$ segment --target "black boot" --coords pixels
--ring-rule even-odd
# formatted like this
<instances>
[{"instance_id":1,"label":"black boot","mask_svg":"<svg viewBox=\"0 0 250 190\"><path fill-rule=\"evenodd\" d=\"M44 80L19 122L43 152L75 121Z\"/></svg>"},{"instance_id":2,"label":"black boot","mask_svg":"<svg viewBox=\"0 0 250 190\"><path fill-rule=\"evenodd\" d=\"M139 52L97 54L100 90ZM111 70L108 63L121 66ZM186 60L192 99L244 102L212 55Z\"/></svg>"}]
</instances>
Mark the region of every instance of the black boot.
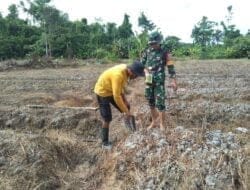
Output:
<instances>
[{"instance_id":1,"label":"black boot","mask_svg":"<svg viewBox=\"0 0 250 190\"><path fill-rule=\"evenodd\" d=\"M109 128L103 128L101 129L102 139L102 148L105 149L111 149L112 147L111 141L110 143L109 140Z\"/></svg>"}]
</instances>

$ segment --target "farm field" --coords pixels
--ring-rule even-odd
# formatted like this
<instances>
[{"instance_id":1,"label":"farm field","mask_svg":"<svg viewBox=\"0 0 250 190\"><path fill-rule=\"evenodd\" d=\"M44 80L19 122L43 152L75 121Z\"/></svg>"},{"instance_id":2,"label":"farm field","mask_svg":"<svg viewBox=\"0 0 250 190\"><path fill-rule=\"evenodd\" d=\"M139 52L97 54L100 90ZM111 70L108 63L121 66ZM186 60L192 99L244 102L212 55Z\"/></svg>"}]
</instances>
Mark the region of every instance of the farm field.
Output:
<instances>
[{"instance_id":1,"label":"farm field","mask_svg":"<svg viewBox=\"0 0 250 190\"><path fill-rule=\"evenodd\" d=\"M0 63L0 189L86 189L90 190L117 189L205 189L218 190L239 189L246 190L250 188L250 134L250 61L246 59L237 60L188 60L176 61L177 80L179 89L176 96L168 86L168 79L166 83L167 123L164 133L157 128L149 131L145 130L150 123L149 108L144 98L144 79L140 78L129 85L126 91L131 104L132 111L135 115L138 129L135 133L130 133L123 125L122 116L114 109L110 132L110 137L114 144L112 151L106 152L101 149L99 135L101 123L98 111L82 108L97 106L93 92L94 85L100 73L113 64L88 64L54 68L46 68L9 67Z\"/></svg>"}]
</instances>

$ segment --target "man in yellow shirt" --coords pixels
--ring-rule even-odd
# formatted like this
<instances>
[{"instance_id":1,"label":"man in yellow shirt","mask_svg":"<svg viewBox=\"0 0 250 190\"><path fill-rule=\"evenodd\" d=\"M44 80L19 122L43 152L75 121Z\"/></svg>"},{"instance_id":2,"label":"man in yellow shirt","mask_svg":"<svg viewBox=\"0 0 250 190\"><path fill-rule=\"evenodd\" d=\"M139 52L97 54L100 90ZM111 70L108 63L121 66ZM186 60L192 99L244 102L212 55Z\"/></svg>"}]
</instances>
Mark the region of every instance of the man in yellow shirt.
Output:
<instances>
[{"instance_id":1,"label":"man in yellow shirt","mask_svg":"<svg viewBox=\"0 0 250 190\"><path fill-rule=\"evenodd\" d=\"M133 114L130 113L130 106L125 97L124 93L124 89L127 84L128 80L133 79L140 76L144 76L144 66L140 62L136 61L130 65L122 64L114 66L108 69L101 74L98 80L95 85L94 91L97 96L97 100L99 105L100 111L101 116L103 120L102 131L101 130L102 136L102 147L106 149L111 149L113 145L109 141L109 125L112 120L112 114L110 104L111 104L121 112L125 114L125 117L129 117Z\"/></svg>"}]
</instances>

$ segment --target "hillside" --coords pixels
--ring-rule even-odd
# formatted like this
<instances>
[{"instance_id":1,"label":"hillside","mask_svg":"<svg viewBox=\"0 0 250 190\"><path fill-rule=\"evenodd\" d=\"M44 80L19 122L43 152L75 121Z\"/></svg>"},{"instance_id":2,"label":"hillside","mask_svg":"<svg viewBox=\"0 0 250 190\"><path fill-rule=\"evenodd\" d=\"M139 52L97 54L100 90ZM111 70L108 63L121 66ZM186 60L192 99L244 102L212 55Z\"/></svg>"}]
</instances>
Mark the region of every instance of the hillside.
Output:
<instances>
[{"instance_id":1,"label":"hillside","mask_svg":"<svg viewBox=\"0 0 250 190\"><path fill-rule=\"evenodd\" d=\"M96 107L95 96L92 91L96 80L100 73L112 64L95 64L91 63L77 64L60 67L53 63L53 68L49 68L45 64L43 68L31 67L29 62L0 62L0 189L73 189L104 190L117 189L121 190L138 189L152 190L157 189L169 190L176 189L205 189L218 190L239 189L246 190L250 188L250 144L249 140L250 98L250 60L241 60L226 60L200 61L190 60L176 61L179 88L175 97L169 88L166 101L168 105L167 114L167 129L163 132L157 128L149 131L145 130L150 121L149 109L143 95L144 83L143 79L138 79L129 85L127 92L136 120L138 129L135 133L131 133L123 126L122 117L115 109L113 113L113 120L111 124L110 137L114 144L112 151L103 151L100 146L99 131L101 124L99 112L95 110L84 109L81 107Z\"/></svg>"}]
</instances>

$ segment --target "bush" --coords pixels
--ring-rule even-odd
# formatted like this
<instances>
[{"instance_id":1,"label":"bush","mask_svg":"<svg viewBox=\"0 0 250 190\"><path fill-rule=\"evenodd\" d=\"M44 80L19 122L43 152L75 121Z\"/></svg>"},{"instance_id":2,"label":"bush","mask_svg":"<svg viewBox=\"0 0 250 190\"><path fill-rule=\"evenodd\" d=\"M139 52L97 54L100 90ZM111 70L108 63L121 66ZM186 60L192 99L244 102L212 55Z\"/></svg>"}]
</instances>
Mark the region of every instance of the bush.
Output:
<instances>
[{"instance_id":1,"label":"bush","mask_svg":"<svg viewBox=\"0 0 250 190\"><path fill-rule=\"evenodd\" d=\"M107 57L108 53L105 49L99 48L100 49L96 49L93 55L95 59L96 58L98 59L102 59L106 57Z\"/></svg>"},{"instance_id":2,"label":"bush","mask_svg":"<svg viewBox=\"0 0 250 190\"><path fill-rule=\"evenodd\" d=\"M243 37L239 37L235 39L232 47L233 49L234 54L234 58L241 58L248 57L248 53L250 50L250 36L247 36Z\"/></svg>"}]
</instances>

